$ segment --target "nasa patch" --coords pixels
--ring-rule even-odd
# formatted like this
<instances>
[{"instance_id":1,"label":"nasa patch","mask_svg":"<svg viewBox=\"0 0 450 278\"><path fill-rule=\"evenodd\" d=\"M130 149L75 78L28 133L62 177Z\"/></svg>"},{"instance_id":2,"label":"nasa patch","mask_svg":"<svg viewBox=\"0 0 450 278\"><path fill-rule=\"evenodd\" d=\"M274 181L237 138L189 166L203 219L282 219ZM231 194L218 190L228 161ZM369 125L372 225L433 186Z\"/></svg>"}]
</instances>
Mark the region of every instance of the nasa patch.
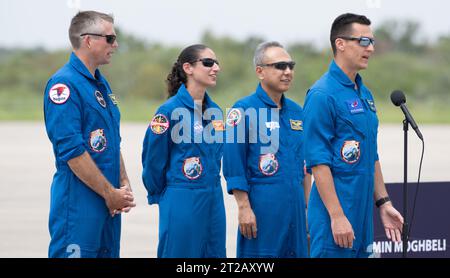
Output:
<instances>
[{"instance_id":1,"label":"nasa patch","mask_svg":"<svg viewBox=\"0 0 450 278\"><path fill-rule=\"evenodd\" d=\"M94 93L97 100L100 105L104 108L106 108L106 102L101 92L97 90L98 91L94 91L96 92Z\"/></svg>"},{"instance_id":2,"label":"nasa patch","mask_svg":"<svg viewBox=\"0 0 450 278\"><path fill-rule=\"evenodd\" d=\"M90 133L89 144L92 150L97 153L102 152L106 149L107 145L107 142L105 134L103 129L99 129L95 130Z\"/></svg>"},{"instance_id":3,"label":"nasa patch","mask_svg":"<svg viewBox=\"0 0 450 278\"><path fill-rule=\"evenodd\" d=\"M63 104L69 99L70 95L70 90L67 85L60 83L53 85L49 91L49 97L52 102L56 104Z\"/></svg>"},{"instance_id":4,"label":"nasa patch","mask_svg":"<svg viewBox=\"0 0 450 278\"><path fill-rule=\"evenodd\" d=\"M228 114L226 122L227 125L233 127L238 125L241 120L242 116L241 112L239 109L233 108L233 110L232 108Z\"/></svg>"},{"instance_id":5,"label":"nasa patch","mask_svg":"<svg viewBox=\"0 0 450 278\"><path fill-rule=\"evenodd\" d=\"M203 168L199 157L191 157L184 160L182 168L183 174L187 179L193 180L197 179L201 176Z\"/></svg>"},{"instance_id":6,"label":"nasa patch","mask_svg":"<svg viewBox=\"0 0 450 278\"><path fill-rule=\"evenodd\" d=\"M341 149L341 156L344 161L349 164L353 164L359 161L360 155L360 142L353 140L349 140L351 141L344 141L343 145Z\"/></svg>"},{"instance_id":7,"label":"nasa patch","mask_svg":"<svg viewBox=\"0 0 450 278\"><path fill-rule=\"evenodd\" d=\"M166 116L162 114L156 114L152 119L150 125L152 132L159 135L165 133L169 128L170 124Z\"/></svg>"},{"instance_id":8,"label":"nasa patch","mask_svg":"<svg viewBox=\"0 0 450 278\"><path fill-rule=\"evenodd\" d=\"M269 154L262 155L260 156L259 161L259 169L263 175L267 176L271 176L275 174L278 170L279 164L274 154L268 153Z\"/></svg>"}]
</instances>

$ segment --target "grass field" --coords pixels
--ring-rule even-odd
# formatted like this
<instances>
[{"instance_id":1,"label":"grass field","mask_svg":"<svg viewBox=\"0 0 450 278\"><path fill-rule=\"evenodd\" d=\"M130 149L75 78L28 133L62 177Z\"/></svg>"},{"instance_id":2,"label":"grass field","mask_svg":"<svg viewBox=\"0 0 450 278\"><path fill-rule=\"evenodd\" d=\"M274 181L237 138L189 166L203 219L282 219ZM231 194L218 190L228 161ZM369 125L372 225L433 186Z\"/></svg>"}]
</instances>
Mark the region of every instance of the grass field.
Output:
<instances>
[{"instance_id":1,"label":"grass field","mask_svg":"<svg viewBox=\"0 0 450 278\"><path fill-rule=\"evenodd\" d=\"M10 121L14 120L23 121L39 121L43 120L43 101L41 95L32 92L14 91L8 92L0 91L0 121ZM159 101L144 99L129 99L127 100L119 100L119 104L123 121L140 122L144 122L149 121L157 108L164 100ZM425 123L446 124L450 123L450 111L445 103L439 104L417 104L408 106L417 123ZM381 123L391 123L402 122L403 116L400 109L394 106L389 102L377 101L378 116ZM231 107L234 102L241 97L236 93L228 94L213 94L213 99L224 109ZM302 101L299 99L298 103L302 105Z\"/></svg>"}]
</instances>

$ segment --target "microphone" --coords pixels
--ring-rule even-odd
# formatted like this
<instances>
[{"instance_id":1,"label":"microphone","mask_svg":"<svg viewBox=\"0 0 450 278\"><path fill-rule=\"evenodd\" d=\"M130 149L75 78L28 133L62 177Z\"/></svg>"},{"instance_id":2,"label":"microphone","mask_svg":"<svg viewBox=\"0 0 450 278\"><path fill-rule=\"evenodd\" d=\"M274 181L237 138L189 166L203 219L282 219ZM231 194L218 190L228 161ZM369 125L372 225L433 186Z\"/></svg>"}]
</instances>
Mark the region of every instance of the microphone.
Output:
<instances>
[{"instance_id":1,"label":"microphone","mask_svg":"<svg viewBox=\"0 0 450 278\"><path fill-rule=\"evenodd\" d=\"M396 106L400 106L400 107L404 114L406 118L406 119L414 130L419 138L423 141L423 137L417 125L409 111L406 105L406 98L403 92L399 90L396 90L391 93L391 99L392 103Z\"/></svg>"}]
</instances>

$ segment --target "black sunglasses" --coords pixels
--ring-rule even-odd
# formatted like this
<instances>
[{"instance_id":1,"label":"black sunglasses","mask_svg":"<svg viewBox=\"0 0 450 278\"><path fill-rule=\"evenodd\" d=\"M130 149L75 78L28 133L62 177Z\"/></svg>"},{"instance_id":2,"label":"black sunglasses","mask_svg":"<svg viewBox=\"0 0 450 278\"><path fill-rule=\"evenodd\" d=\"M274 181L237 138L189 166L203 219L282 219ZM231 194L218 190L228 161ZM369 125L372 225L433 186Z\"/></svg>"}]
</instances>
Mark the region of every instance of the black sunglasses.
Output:
<instances>
[{"instance_id":1,"label":"black sunglasses","mask_svg":"<svg viewBox=\"0 0 450 278\"><path fill-rule=\"evenodd\" d=\"M219 62L217 60L210 58L202 58L198 59L192 62L193 63L201 61L203 66L206 67L213 67L214 63L218 65L219 65Z\"/></svg>"},{"instance_id":2,"label":"black sunglasses","mask_svg":"<svg viewBox=\"0 0 450 278\"><path fill-rule=\"evenodd\" d=\"M257 66L270 66L275 68L276 69L284 71L285 70L288 68L291 70L293 70L296 63L293 61L288 62L282 61L283 62L278 62L267 64L261 64Z\"/></svg>"},{"instance_id":3,"label":"black sunglasses","mask_svg":"<svg viewBox=\"0 0 450 278\"><path fill-rule=\"evenodd\" d=\"M90 35L95 36L104 37L106 38L106 42L111 45L114 44L114 43L116 39L116 35L106 35L91 33L84 33L79 36L82 37L80 36Z\"/></svg>"},{"instance_id":4,"label":"black sunglasses","mask_svg":"<svg viewBox=\"0 0 450 278\"><path fill-rule=\"evenodd\" d=\"M358 41L360 46L367 47L371 44L374 46L375 46L375 40L371 38L367 37L349 37L341 36L343 37L339 37L339 38L346 40Z\"/></svg>"}]
</instances>

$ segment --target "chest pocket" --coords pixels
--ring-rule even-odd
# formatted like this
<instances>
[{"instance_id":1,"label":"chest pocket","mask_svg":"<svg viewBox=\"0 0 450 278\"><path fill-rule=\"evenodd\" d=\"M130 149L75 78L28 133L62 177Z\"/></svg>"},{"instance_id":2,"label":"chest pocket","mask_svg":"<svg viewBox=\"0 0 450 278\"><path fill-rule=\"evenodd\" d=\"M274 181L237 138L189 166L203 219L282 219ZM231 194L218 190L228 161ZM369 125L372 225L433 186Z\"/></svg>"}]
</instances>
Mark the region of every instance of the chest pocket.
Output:
<instances>
[{"instance_id":1,"label":"chest pocket","mask_svg":"<svg viewBox=\"0 0 450 278\"><path fill-rule=\"evenodd\" d=\"M95 122L95 124L100 125L104 128L109 128L111 124L111 116L108 111L106 100L103 98L104 103L105 107L102 106L98 100L94 97L94 93L91 88L91 92L85 92L86 108L87 112L85 116L85 122Z\"/></svg>"},{"instance_id":2,"label":"chest pocket","mask_svg":"<svg viewBox=\"0 0 450 278\"><path fill-rule=\"evenodd\" d=\"M296 153L296 157L303 160L303 122L302 120L298 120L294 118L290 118L287 123L287 127L289 131L289 144L292 144L293 148L292 148L295 153Z\"/></svg>"},{"instance_id":3,"label":"chest pocket","mask_svg":"<svg viewBox=\"0 0 450 278\"><path fill-rule=\"evenodd\" d=\"M83 89L85 90L81 92L85 101L84 111L83 132L84 139L87 145L91 155L96 163L101 163L106 162L109 156L114 154L115 146L118 143L116 138L117 136L119 127L117 123L120 116L118 108L106 99L107 95L91 87Z\"/></svg>"},{"instance_id":4,"label":"chest pocket","mask_svg":"<svg viewBox=\"0 0 450 278\"><path fill-rule=\"evenodd\" d=\"M343 174L348 173L355 173L363 169L365 164L363 161L365 161L368 154L366 153L368 116L369 111L365 109L357 113L351 113L346 102L345 102L338 106L336 121L335 123L336 129L335 139L333 143L334 154L333 157L333 166L334 174L337 173Z\"/></svg>"},{"instance_id":5,"label":"chest pocket","mask_svg":"<svg viewBox=\"0 0 450 278\"><path fill-rule=\"evenodd\" d=\"M336 126L338 134L337 135L338 138L343 138L351 136L357 136L363 139L367 136L367 132L368 117L367 113L371 112L364 108L364 110L360 112L356 113L352 113L348 107L348 103L345 102L338 106L337 113Z\"/></svg>"}]
</instances>

